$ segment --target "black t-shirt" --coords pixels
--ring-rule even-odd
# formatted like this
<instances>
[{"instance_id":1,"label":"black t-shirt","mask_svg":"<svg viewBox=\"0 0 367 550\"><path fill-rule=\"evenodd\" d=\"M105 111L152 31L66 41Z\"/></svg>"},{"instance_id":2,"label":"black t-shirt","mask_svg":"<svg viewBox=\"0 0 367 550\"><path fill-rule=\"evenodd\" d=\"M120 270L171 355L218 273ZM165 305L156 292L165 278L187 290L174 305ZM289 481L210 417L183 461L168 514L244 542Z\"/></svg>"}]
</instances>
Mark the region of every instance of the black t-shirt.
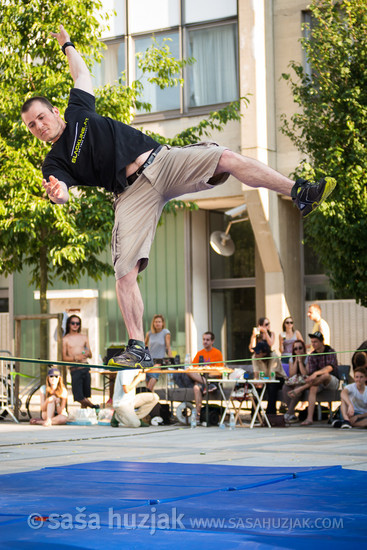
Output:
<instances>
[{"instance_id":1,"label":"black t-shirt","mask_svg":"<svg viewBox=\"0 0 367 550\"><path fill-rule=\"evenodd\" d=\"M140 154L155 148L160 144L140 131L113 119L96 114L94 96L82 90L73 88L70 93L69 103L65 113L66 128L45 158L42 168L43 175L46 180L52 175L65 183L68 187L77 185L102 187L109 191L119 193L126 188L126 166L134 161Z\"/></svg>"}]
</instances>

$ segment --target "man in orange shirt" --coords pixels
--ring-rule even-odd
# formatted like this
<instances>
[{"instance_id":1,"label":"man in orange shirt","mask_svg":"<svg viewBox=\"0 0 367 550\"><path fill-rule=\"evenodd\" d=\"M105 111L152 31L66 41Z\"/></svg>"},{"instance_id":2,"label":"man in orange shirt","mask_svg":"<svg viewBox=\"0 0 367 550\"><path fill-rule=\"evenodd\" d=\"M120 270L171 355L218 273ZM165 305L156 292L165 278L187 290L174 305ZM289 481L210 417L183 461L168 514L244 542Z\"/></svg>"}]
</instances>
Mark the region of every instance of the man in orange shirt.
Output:
<instances>
[{"instance_id":1,"label":"man in orange shirt","mask_svg":"<svg viewBox=\"0 0 367 550\"><path fill-rule=\"evenodd\" d=\"M213 346L215 338L214 333L208 331L203 334L203 349L197 352L193 361L193 366L196 367L199 363L211 367L215 366L219 367L223 367L223 357L221 351L214 347ZM199 421L202 402L202 396L206 389L206 382L204 377L198 373L186 373L195 383L193 387L195 396L196 412L198 421ZM215 384L209 384L208 391L211 392L216 391L217 387Z\"/></svg>"}]
</instances>

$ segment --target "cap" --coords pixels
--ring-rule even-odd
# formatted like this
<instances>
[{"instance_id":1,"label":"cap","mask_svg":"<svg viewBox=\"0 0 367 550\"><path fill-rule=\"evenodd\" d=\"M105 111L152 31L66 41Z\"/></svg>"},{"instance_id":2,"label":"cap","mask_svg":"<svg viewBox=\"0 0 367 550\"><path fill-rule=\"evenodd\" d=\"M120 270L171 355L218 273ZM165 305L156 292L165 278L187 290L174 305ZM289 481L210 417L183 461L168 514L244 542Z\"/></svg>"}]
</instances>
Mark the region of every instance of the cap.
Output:
<instances>
[{"instance_id":1,"label":"cap","mask_svg":"<svg viewBox=\"0 0 367 550\"><path fill-rule=\"evenodd\" d=\"M316 332L312 334L308 334L309 337L311 338L315 338L321 341L325 340L323 335L320 331L316 331Z\"/></svg>"},{"instance_id":2,"label":"cap","mask_svg":"<svg viewBox=\"0 0 367 550\"><path fill-rule=\"evenodd\" d=\"M60 371L56 368L50 368L47 374L47 376L53 375L58 376L62 375L61 374Z\"/></svg>"},{"instance_id":3,"label":"cap","mask_svg":"<svg viewBox=\"0 0 367 550\"><path fill-rule=\"evenodd\" d=\"M256 354L265 352L265 353L269 354L271 353L271 349L267 342L263 341L259 341L253 349L254 353L256 353Z\"/></svg>"}]
</instances>

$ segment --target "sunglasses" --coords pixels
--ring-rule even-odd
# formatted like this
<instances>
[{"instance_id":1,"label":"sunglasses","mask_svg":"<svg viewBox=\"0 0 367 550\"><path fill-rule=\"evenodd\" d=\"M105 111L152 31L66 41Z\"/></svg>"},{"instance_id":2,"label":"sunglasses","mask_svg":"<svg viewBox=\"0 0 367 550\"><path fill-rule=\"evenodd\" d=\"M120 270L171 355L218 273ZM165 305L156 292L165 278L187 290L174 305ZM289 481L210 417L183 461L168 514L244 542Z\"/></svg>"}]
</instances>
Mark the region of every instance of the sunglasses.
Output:
<instances>
[{"instance_id":1,"label":"sunglasses","mask_svg":"<svg viewBox=\"0 0 367 550\"><path fill-rule=\"evenodd\" d=\"M268 323L264 323L264 326L270 326L270 325L269 321Z\"/></svg>"},{"instance_id":2,"label":"sunglasses","mask_svg":"<svg viewBox=\"0 0 367 550\"><path fill-rule=\"evenodd\" d=\"M80 322L73 322L69 323L72 325L76 325L79 326L80 324Z\"/></svg>"},{"instance_id":3,"label":"sunglasses","mask_svg":"<svg viewBox=\"0 0 367 550\"><path fill-rule=\"evenodd\" d=\"M49 378L59 378L59 375L49 375Z\"/></svg>"},{"instance_id":4,"label":"sunglasses","mask_svg":"<svg viewBox=\"0 0 367 550\"><path fill-rule=\"evenodd\" d=\"M292 321L285 321L285 324L294 324L294 322Z\"/></svg>"},{"instance_id":5,"label":"sunglasses","mask_svg":"<svg viewBox=\"0 0 367 550\"><path fill-rule=\"evenodd\" d=\"M303 348L301 347L294 347L294 349L293 347L294 351L303 351Z\"/></svg>"}]
</instances>

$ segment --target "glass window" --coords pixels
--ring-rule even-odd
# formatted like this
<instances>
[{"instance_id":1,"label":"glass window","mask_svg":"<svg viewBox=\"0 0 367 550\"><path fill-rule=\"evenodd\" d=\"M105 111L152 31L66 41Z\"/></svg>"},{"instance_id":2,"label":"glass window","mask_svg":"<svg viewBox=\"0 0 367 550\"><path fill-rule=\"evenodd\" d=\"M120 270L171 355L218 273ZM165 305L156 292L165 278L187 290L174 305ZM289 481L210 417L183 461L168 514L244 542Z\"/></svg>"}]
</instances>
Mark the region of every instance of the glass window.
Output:
<instances>
[{"instance_id":1,"label":"glass window","mask_svg":"<svg viewBox=\"0 0 367 550\"><path fill-rule=\"evenodd\" d=\"M0 313L5 313L9 312L9 302L8 298L2 297L0 299Z\"/></svg>"},{"instance_id":2,"label":"glass window","mask_svg":"<svg viewBox=\"0 0 367 550\"><path fill-rule=\"evenodd\" d=\"M213 290L211 294L212 329L216 337L215 346L223 351L228 360L233 360L246 358L250 358L251 354L248 348L252 331L252 327L256 325L255 302L255 287L251 288L241 288L233 289Z\"/></svg>"},{"instance_id":3,"label":"glass window","mask_svg":"<svg viewBox=\"0 0 367 550\"><path fill-rule=\"evenodd\" d=\"M180 24L180 0L129 0L129 30L130 34L145 32L177 26Z\"/></svg>"},{"instance_id":4,"label":"glass window","mask_svg":"<svg viewBox=\"0 0 367 550\"><path fill-rule=\"evenodd\" d=\"M226 257L219 255L210 247L210 279L237 278L255 277L255 241L253 232L250 221L244 221L232 225L229 233L235 245L235 251L232 256ZM210 212L210 234L214 231L225 231L230 219L222 213Z\"/></svg>"},{"instance_id":5,"label":"glass window","mask_svg":"<svg viewBox=\"0 0 367 550\"><path fill-rule=\"evenodd\" d=\"M92 69L92 72L94 80L94 86L102 86L106 84L112 84L117 81L121 74L125 69L125 39L121 41L106 44L108 49L103 50L103 57L100 64L95 63Z\"/></svg>"},{"instance_id":6,"label":"glass window","mask_svg":"<svg viewBox=\"0 0 367 550\"><path fill-rule=\"evenodd\" d=\"M237 31L235 23L207 28L193 29L188 29L188 43L187 54L197 61L187 69L186 87L188 85L188 101L189 107L193 107L233 101L238 98L238 72Z\"/></svg>"},{"instance_id":7,"label":"glass window","mask_svg":"<svg viewBox=\"0 0 367 550\"><path fill-rule=\"evenodd\" d=\"M237 0L183 0L185 3L185 23L189 23L220 19L237 15Z\"/></svg>"},{"instance_id":8,"label":"glass window","mask_svg":"<svg viewBox=\"0 0 367 550\"><path fill-rule=\"evenodd\" d=\"M139 79L143 85L143 95L142 100L151 104L152 108L151 112L154 112L178 109L180 105L180 87L177 86L169 88L161 89L155 84L148 82L148 74L143 75L142 71L138 67L138 60L136 60L136 79ZM162 45L164 38L170 38L168 45L174 57L179 58L180 54L179 47L179 35L177 31L172 33L166 33L155 37L159 45ZM152 44L152 37L135 38L135 53L139 52L143 52Z\"/></svg>"}]
</instances>

